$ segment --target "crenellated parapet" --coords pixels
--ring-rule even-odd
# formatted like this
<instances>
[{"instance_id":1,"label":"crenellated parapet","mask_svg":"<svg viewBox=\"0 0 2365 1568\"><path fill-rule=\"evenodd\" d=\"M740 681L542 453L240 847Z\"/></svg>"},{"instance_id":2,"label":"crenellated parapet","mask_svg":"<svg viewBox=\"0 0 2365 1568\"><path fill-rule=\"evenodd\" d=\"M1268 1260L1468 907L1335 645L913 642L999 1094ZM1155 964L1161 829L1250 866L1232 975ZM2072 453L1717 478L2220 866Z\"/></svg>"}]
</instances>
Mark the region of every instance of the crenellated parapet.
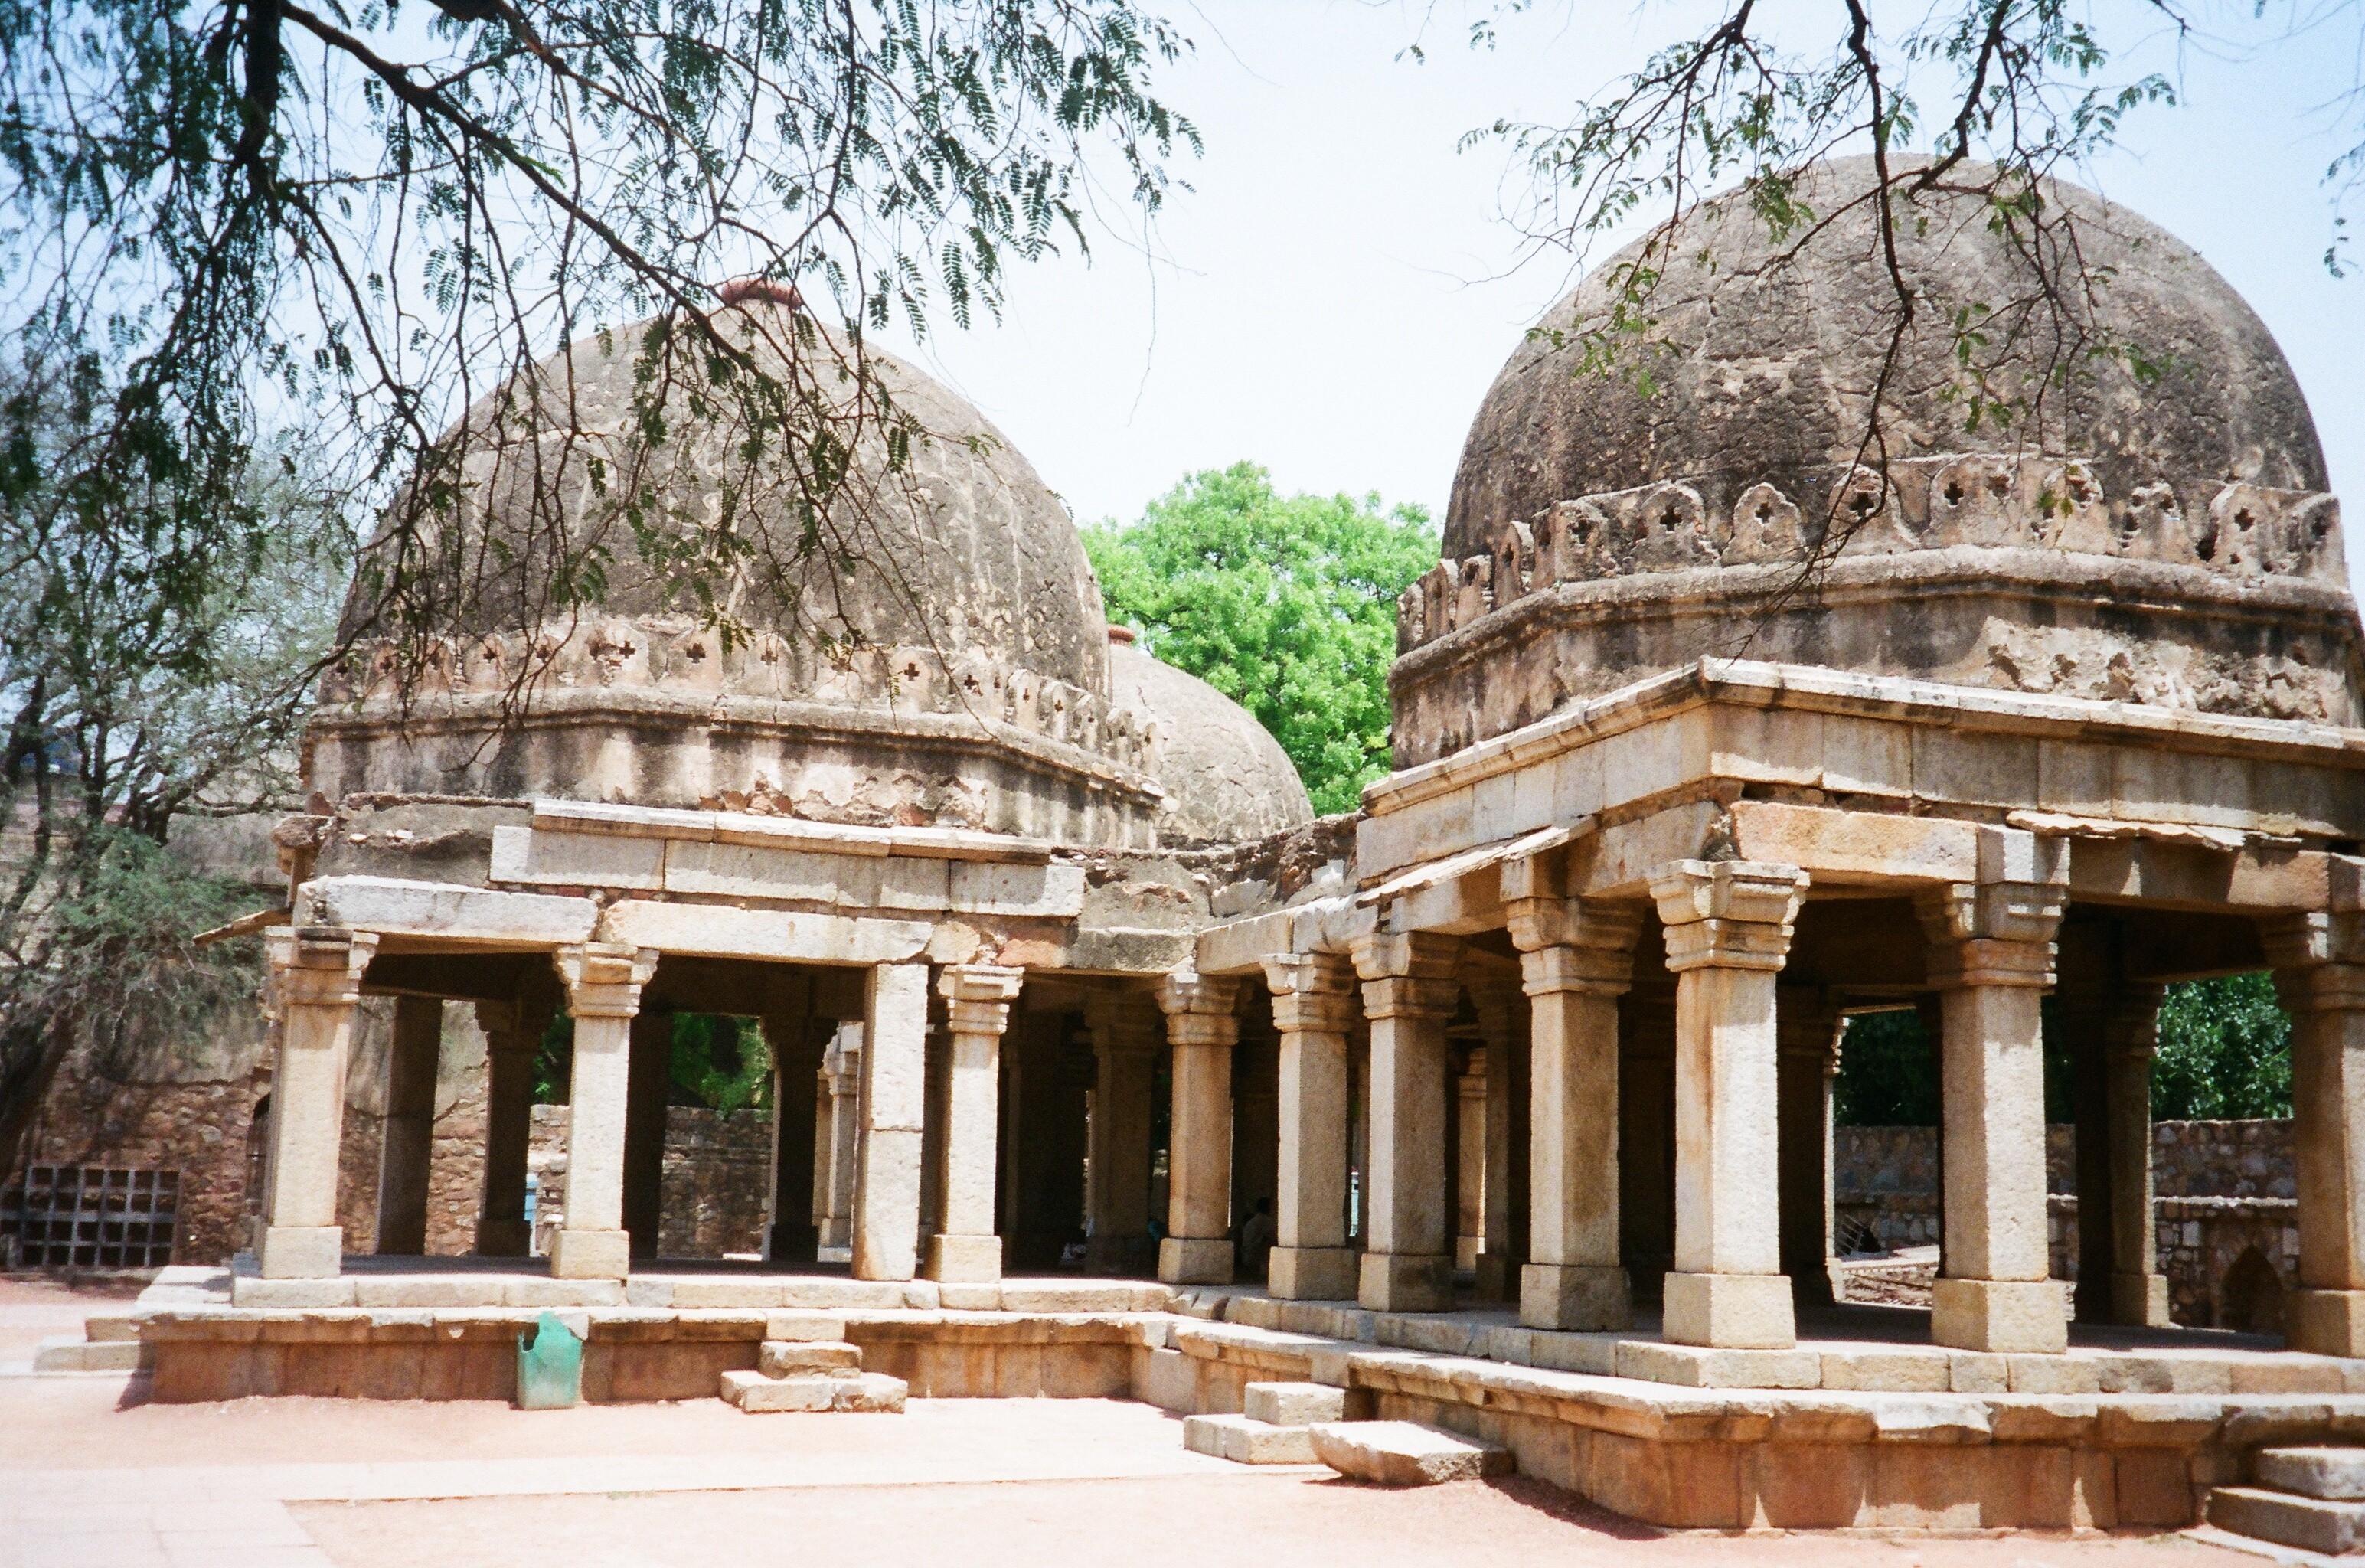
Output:
<instances>
[{"instance_id":1,"label":"crenellated parapet","mask_svg":"<svg viewBox=\"0 0 2365 1568\"><path fill-rule=\"evenodd\" d=\"M1801 566L1819 555L1835 523L1847 535L1833 559L1967 548L2043 552L2186 566L2239 584L2281 578L2347 588L2337 497L2235 482L2205 497L2182 497L2166 480L2138 485L2123 497L2108 497L2087 463L2074 458L1967 454L1896 460L1882 472L1859 465L1789 489L1770 481L1748 485L1726 506L1713 505L1692 485L1664 482L1560 501L1534 517L1494 528L1485 551L1441 562L1399 597L1399 652L1410 652L1537 592L1562 585L1729 567Z\"/></svg>"},{"instance_id":2,"label":"crenellated parapet","mask_svg":"<svg viewBox=\"0 0 2365 1568\"><path fill-rule=\"evenodd\" d=\"M387 639L364 643L322 679L323 705L356 711L455 697L521 698L529 710L539 699L564 698L573 706L598 690L816 703L875 712L966 716L1070 745L1141 774L1157 775L1165 740L1157 717L1104 702L1101 696L1074 683L1020 668L977 651L846 644L825 649L766 631L738 641L684 618L605 616L471 638L433 637L410 649Z\"/></svg>"}]
</instances>

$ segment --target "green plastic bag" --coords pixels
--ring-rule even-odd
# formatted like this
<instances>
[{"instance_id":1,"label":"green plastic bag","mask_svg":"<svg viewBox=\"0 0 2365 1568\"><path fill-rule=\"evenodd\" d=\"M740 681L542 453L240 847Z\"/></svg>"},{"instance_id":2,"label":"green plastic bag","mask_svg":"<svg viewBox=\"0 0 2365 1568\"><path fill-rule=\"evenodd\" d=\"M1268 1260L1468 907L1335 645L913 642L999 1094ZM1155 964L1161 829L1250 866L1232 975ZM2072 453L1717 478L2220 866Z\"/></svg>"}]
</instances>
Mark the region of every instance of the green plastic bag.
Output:
<instances>
[{"instance_id":1,"label":"green plastic bag","mask_svg":"<svg viewBox=\"0 0 2365 1568\"><path fill-rule=\"evenodd\" d=\"M517 1405L520 1409L569 1408L580 1403L583 1340L553 1312L544 1311L532 1336L519 1336Z\"/></svg>"}]
</instances>

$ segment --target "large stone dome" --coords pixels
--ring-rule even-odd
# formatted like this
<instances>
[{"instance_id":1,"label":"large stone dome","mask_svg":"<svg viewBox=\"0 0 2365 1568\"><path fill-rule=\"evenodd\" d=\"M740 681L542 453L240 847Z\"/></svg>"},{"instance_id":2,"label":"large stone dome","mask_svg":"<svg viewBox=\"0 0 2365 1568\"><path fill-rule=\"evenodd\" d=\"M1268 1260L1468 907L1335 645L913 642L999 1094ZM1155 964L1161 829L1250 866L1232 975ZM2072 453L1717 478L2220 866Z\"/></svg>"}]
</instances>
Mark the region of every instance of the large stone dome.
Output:
<instances>
[{"instance_id":1,"label":"large stone dome","mask_svg":"<svg viewBox=\"0 0 2365 1568\"><path fill-rule=\"evenodd\" d=\"M431 610L427 639L369 638L396 620L365 566L348 617L361 654L329 680L307 750L313 787L330 794L584 799L655 806L780 812L825 821L987 828L1091 846L1147 843L1158 802L1147 722L1111 700L1102 595L1064 506L978 409L907 364L873 353L886 407L867 407L835 494L811 497L776 420L701 371L647 353L657 330L646 323L584 340L537 366L530 382L481 399L443 443L451 465L421 481L453 484L456 500L409 569ZM718 308L715 319L772 377L856 412L843 347L790 306L759 299ZM591 572L579 605L555 589L567 561ZM711 604L688 586L701 577L718 590Z\"/></svg>"},{"instance_id":2,"label":"large stone dome","mask_svg":"<svg viewBox=\"0 0 2365 1568\"><path fill-rule=\"evenodd\" d=\"M1159 817L1160 843L1192 845L1243 842L1310 823L1315 815L1307 791L1292 760L1275 738L1250 712L1207 683L1127 644L1115 641L1109 649L1112 691L1117 703L1151 717L1158 727L1157 772L1167 797Z\"/></svg>"},{"instance_id":3,"label":"large stone dome","mask_svg":"<svg viewBox=\"0 0 2365 1568\"><path fill-rule=\"evenodd\" d=\"M1391 676L1398 765L1421 763L1591 697L1715 655L2117 701L2357 724L2365 674L2337 519L2314 425L2290 365L2258 317L2199 255L2146 220L2072 185L2046 184L2044 247L2074 244L2080 264L2033 263L1977 193L1945 188L1897 205L1900 259L1916 309L1879 396L1896 309L1869 196L1870 164L1859 159L1818 166L1798 188L1816 219L1778 241L1737 194L1695 208L1664 249L1641 332L1604 331L1629 250L1595 271L1514 352L1475 417L1455 480L1440 565L1400 601L1400 658ZM2058 317L2034 302L2046 277L2086 291ZM1967 373L1957 323L1977 329Z\"/></svg>"}]
</instances>

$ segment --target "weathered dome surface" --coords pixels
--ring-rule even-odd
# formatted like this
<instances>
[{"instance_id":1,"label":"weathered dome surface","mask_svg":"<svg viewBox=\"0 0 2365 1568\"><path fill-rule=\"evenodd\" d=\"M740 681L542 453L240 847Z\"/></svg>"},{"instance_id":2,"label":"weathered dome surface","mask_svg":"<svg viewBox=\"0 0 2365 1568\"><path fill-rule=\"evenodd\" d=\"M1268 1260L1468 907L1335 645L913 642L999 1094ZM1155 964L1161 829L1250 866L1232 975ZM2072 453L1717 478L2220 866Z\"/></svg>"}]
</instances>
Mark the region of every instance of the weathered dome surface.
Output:
<instances>
[{"instance_id":1,"label":"weathered dome surface","mask_svg":"<svg viewBox=\"0 0 2365 1568\"><path fill-rule=\"evenodd\" d=\"M1303 780L1282 745L1250 712L1201 679L1125 644L1111 644L1108 653L1113 700L1151 718L1162 735L1156 747L1158 778L1168 796L1159 819L1161 843L1186 845L1240 842L1310 823L1315 815Z\"/></svg>"},{"instance_id":2,"label":"weathered dome surface","mask_svg":"<svg viewBox=\"0 0 2365 1568\"><path fill-rule=\"evenodd\" d=\"M1399 599L1399 659L1390 674L1396 764L1410 767L1709 655L1964 685L2350 726L2365 721L2365 656L2316 431L2289 365L2255 312L2188 246L2090 193L2051 182L2043 194L2074 235L2092 293L2068 327L2031 306L2039 272L1991 227L1981 197L1947 190L1900 205L1900 261L1918 304L1884 394L1878 456L1866 448L1893 317L1868 191L1869 163L1846 160L1809 172L1799 195L1825 222L1778 245L1738 196L1702 204L1675 235L1639 337L1600 337L1619 256L1563 301L1513 354L1478 411L1462 457L1438 565ZM1977 398L1956 355L1958 319L1985 332Z\"/></svg>"},{"instance_id":3,"label":"weathered dome surface","mask_svg":"<svg viewBox=\"0 0 2365 1568\"><path fill-rule=\"evenodd\" d=\"M1499 374L1474 421L1458 471L1443 536L1449 560L1471 554L1505 521L1530 520L1556 502L1666 481L1695 487L1711 514L1729 514L1744 488L1771 482L1814 513L1832 479L1857 458L1895 308L1870 202L1871 160L1850 158L1809 172L1799 199L1833 220L1791 258L1740 198L1706 202L1687 218L1646 305L1653 325L1616 371L1580 372L1587 329L1599 330L1633 246L1600 266L1548 314ZM1990 394L2030 398L2058 340L2038 317L2019 312L2037 274L1990 228L1979 196L1941 193L1915 202L1898 222L1900 266L1922 301L1887 401L1889 459L2023 451L2082 458L2112 500L2164 481L2190 514L2231 480L2289 492L2326 489L2325 460L2303 396L2283 354L2257 314L2197 252L2145 218L2075 186L2049 181L2046 198L2068 211L2089 274L2100 279L2088 325L2091 342L2123 344L2163 368L2156 382L2110 360L2071 364L2035 420L1971 421L1950 323L1957 309L1988 308L1992 340L2012 328L2034 334L2029 353Z\"/></svg>"}]
</instances>

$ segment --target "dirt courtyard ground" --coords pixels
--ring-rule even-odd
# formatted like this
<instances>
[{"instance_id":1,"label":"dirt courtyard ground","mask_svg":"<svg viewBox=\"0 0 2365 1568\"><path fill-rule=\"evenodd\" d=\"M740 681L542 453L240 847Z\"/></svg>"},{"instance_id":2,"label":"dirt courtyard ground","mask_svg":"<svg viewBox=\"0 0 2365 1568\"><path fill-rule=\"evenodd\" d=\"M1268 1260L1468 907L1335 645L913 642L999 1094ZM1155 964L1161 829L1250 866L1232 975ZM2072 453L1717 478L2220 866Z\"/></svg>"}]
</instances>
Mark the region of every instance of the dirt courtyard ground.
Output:
<instances>
[{"instance_id":1,"label":"dirt courtyard ground","mask_svg":"<svg viewBox=\"0 0 2365 1568\"><path fill-rule=\"evenodd\" d=\"M1718 1568L2256 1568L2259 1561L2175 1536L1975 1539L1665 1535L1624 1521L1525 1477L1395 1493L1344 1483L1319 1467L1250 1469L1183 1451L1179 1419L1139 1403L1100 1400L914 1400L904 1416L745 1416L715 1401L523 1413L492 1403L423 1404L296 1399L161 1406L123 1376L0 1377L0 1568L693 1568L954 1560L967 1568L1199 1568L1228 1559L1261 1568L1393 1568L1487 1562ZM0 1311L92 1307L91 1298L0 1281Z\"/></svg>"}]
</instances>

